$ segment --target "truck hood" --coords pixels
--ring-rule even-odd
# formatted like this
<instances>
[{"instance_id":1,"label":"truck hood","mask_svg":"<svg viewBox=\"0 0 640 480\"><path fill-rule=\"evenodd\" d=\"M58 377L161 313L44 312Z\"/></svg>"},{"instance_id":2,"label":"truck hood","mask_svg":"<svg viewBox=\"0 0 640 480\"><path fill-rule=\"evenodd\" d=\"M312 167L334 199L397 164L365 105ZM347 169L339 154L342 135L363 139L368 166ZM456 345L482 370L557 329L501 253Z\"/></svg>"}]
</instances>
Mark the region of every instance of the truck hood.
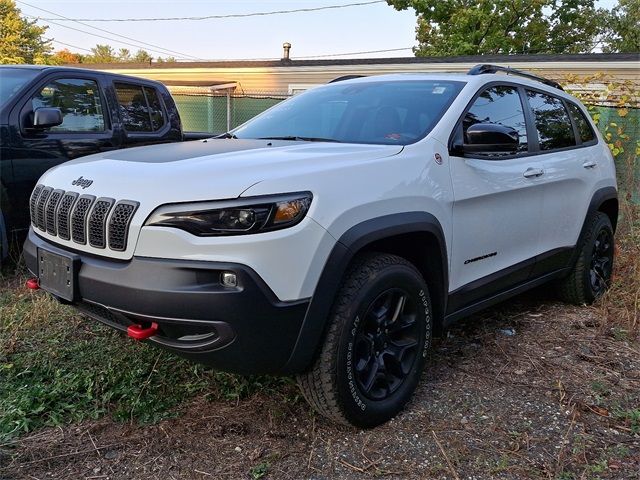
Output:
<instances>
[{"instance_id":1,"label":"truck hood","mask_svg":"<svg viewBox=\"0 0 640 480\"><path fill-rule=\"evenodd\" d=\"M209 140L164 144L114 151L85 157L65 163L46 172L39 183L65 190L71 190L100 197L135 200L150 208L166 203L236 198L251 186L264 180L297 175L303 173L311 175L317 171L334 168L348 164L365 162L394 155L402 151L402 146L266 140L208 139ZM71 185L81 177L85 181L79 183L85 188Z\"/></svg>"}]
</instances>

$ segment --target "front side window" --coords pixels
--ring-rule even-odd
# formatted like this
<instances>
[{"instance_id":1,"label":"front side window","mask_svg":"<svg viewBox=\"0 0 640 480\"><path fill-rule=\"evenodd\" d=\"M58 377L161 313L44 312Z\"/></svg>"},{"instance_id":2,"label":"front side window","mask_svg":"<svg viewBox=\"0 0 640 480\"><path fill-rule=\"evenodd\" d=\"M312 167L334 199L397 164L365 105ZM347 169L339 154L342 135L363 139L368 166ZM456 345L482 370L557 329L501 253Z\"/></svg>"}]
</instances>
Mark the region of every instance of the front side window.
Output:
<instances>
[{"instance_id":1,"label":"front side window","mask_svg":"<svg viewBox=\"0 0 640 480\"><path fill-rule=\"evenodd\" d=\"M412 143L426 136L436 124L464 86L463 82L424 80L404 80L400 81L365 81L353 83L336 83L316 88L296 95L261 114L233 131L238 138L249 139L258 138L327 141L351 143L401 145Z\"/></svg>"},{"instance_id":2,"label":"front side window","mask_svg":"<svg viewBox=\"0 0 640 480\"><path fill-rule=\"evenodd\" d=\"M463 134L466 138L467 129L472 125L480 123L496 124L512 128L518 132L519 140L516 152L526 152L528 149L528 144L525 118L522 105L517 87L507 86L494 86L485 90L480 94L466 114L463 120Z\"/></svg>"},{"instance_id":3,"label":"front side window","mask_svg":"<svg viewBox=\"0 0 640 480\"><path fill-rule=\"evenodd\" d=\"M63 124L50 128L49 132L100 132L105 130L105 122L98 84L94 81L86 79L58 79L49 83L36 94L31 100L31 107L33 111L39 108L57 108L61 110L63 117Z\"/></svg>"},{"instance_id":4,"label":"front side window","mask_svg":"<svg viewBox=\"0 0 640 480\"><path fill-rule=\"evenodd\" d=\"M115 88L121 116L125 129L130 132L153 132L159 130L165 123L164 111L156 90L150 87L143 87L139 85L116 83Z\"/></svg>"},{"instance_id":5,"label":"front side window","mask_svg":"<svg viewBox=\"0 0 640 480\"><path fill-rule=\"evenodd\" d=\"M574 133L569 115L560 99L543 93L527 90L526 94L534 116L535 125L538 135L540 150L545 151L575 146L576 144Z\"/></svg>"},{"instance_id":6,"label":"front side window","mask_svg":"<svg viewBox=\"0 0 640 480\"><path fill-rule=\"evenodd\" d=\"M591 127L589 122L581 110L574 104L567 102L569 110L577 127L580 138L582 143L587 143L592 141L595 139L595 135Z\"/></svg>"}]
</instances>

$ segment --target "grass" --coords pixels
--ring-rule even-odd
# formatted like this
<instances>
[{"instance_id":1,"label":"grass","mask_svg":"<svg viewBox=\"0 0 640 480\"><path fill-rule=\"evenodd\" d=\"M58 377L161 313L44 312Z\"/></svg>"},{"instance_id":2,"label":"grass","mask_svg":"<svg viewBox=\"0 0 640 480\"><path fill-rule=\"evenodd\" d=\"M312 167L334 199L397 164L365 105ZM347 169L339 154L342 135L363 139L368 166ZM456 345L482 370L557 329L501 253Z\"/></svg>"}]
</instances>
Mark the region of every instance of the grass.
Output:
<instances>
[{"instance_id":1,"label":"grass","mask_svg":"<svg viewBox=\"0 0 640 480\"><path fill-rule=\"evenodd\" d=\"M187 398L200 394L213 398L239 399L265 389L274 390L290 380L270 377L243 377L219 372L191 363L165 351L132 341L117 332L78 315L70 308L59 304L42 292L33 293L16 287L24 278L7 273L2 278L3 284L10 283L0 291L0 443L10 441L19 435L44 427L97 418L108 414L121 421L153 422L176 414L178 406Z\"/></svg>"}]
</instances>

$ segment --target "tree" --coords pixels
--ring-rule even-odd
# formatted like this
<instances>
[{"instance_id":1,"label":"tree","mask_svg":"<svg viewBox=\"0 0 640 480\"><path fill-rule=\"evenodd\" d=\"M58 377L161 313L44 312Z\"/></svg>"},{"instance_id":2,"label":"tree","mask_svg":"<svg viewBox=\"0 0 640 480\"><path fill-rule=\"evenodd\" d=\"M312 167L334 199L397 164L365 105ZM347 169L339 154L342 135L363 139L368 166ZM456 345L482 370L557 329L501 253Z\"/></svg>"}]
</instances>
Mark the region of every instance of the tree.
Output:
<instances>
[{"instance_id":1,"label":"tree","mask_svg":"<svg viewBox=\"0 0 640 480\"><path fill-rule=\"evenodd\" d=\"M40 63L50 63L49 55L52 49L50 41L42 37L48 27L36 25L36 21L29 21L21 17L20 12L13 0L0 0L0 64L14 64L25 63L29 64Z\"/></svg>"},{"instance_id":2,"label":"tree","mask_svg":"<svg viewBox=\"0 0 640 480\"><path fill-rule=\"evenodd\" d=\"M612 10L607 19L607 26L604 37L603 52L614 52L635 53L640 52L640 2L637 0L619 0L619 4Z\"/></svg>"},{"instance_id":3,"label":"tree","mask_svg":"<svg viewBox=\"0 0 640 480\"><path fill-rule=\"evenodd\" d=\"M87 61L93 63L114 63L118 61L116 54L111 46L107 45L95 44L97 45L91 49L91 55L87 56Z\"/></svg>"},{"instance_id":4,"label":"tree","mask_svg":"<svg viewBox=\"0 0 640 480\"><path fill-rule=\"evenodd\" d=\"M83 56L79 54L70 52L67 48L54 53L52 57L52 63L59 65L74 64L79 64L83 62Z\"/></svg>"},{"instance_id":5,"label":"tree","mask_svg":"<svg viewBox=\"0 0 640 480\"><path fill-rule=\"evenodd\" d=\"M133 58L133 62L138 63L151 63L153 59L152 57L147 51L143 50L138 50L136 54L135 54Z\"/></svg>"},{"instance_id":6,"label":"tree","mask_svg":"<svg viewBox=\"0 0 640 480\"><path fill-rule=\"evenodd\" d=\"M419 45L413 49L417 56L444 56L490 54L543 53L578 53L591 51L600 28L601 11L595 9L593 0L386 0L390 5L399 10L414 8L418 16L416 35Z\"/></svg>"}]
</instances>

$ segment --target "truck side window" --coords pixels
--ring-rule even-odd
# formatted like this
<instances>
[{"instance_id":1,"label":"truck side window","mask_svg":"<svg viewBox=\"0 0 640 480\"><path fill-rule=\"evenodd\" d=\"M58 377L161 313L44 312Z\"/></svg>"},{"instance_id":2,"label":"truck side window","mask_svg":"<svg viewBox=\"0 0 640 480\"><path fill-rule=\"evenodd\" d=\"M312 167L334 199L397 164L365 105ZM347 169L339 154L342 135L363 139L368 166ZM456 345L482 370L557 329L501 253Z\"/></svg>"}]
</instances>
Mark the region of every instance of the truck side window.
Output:
<instances>
[{"instance_id":1,"label":"truck side window","mask_svg":"<svg viewBox=\"0 0 640 480\"><path fill-rule=\"evenodd\" d=\"M48 84L31 99L31 105L33 112L38 108L59 108L63 116L63 124L50 128L49 132L100 132L105 130L105 122L98 84L94 81L86 79L56 79Z\"/></svg>"},{"instance_id":2,"label":"truck side window","mask_svg":"<svg viewBox=\"0 0 640 480\"><path fill-rule=\"evenodd\" d=\"M159 130L165 123L165 118L161 102L155 89L138 85L120 83L116 83L115 88L119 105L121 116L125 129L130 132L151 132Z\"/></svg>"},{"instance_id":3,"label":"truck side window","mask_svg":"<svg viewBox=\"0 0 640 480\"><path fill-rule=\"evenodd\" d=\"M483 91L477 98L463 119L463 133L466 137L466 130L472 125L479 123L488 123L501 125L515 129L519 135L519 144L517 150L519 152L527 152L528 146L525 118L522 103L517 88L509 86L493 86Z\"/></svg>"},{"instance_id":4,"label":"truck side window","mask_svg":"<svg viewBox=\"0 0 640 480\"><path fill-rule=\"evenodd\" d=\"M528 90L526 92L528 100L534 115L536 129L538 133L540 150L545 151L574 146L577 145L569 115L562 102L559 98L539 92Z\"/></svg>"}]
</instances>

